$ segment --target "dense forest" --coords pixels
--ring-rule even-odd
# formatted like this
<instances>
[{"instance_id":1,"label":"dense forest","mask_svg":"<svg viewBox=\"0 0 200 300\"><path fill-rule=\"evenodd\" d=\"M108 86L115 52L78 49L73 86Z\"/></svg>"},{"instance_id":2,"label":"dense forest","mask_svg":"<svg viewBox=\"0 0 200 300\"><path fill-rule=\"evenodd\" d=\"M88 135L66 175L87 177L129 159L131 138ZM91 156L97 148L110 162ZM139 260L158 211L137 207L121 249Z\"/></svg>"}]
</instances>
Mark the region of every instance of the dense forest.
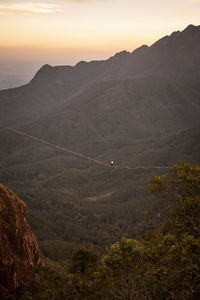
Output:
<instances>
[{"instance_id":1,"label":"dense forest","mask_svg":"<svg viewBox=\"0 0 200 300\"><path fill-rule=\"evenodd\" d=\"M73 250L79 246L84 246L96 251L100 254L104 249L107 246L118 240L123 236L130 237L140 235L144 230L147 224L142 215L142 211L150 209L154 204L153 199L147 189L148 180L152 174L159 174L165 172L167 169L128 169L122 166L117 162L118 167L114 168L99 166L86 160L82 160L46 146L41 146L37 143L18 137L13 136L14 140L12 146L12 138L9 139L9 145L10 153L7 153L7 159L1 162L0 174L1 178L1 182L8 186L26 202L29 208L28 213L28 220L39 241L42 250L44 255L54 260L61 260L65 258L69 258Z\"/></svg>"},{"instance_id":2,"label":"dense forest","mask_svg":"<svg viewBox=\"0 0 200 300\"><path fill-rule=\"evenodd\" d=\"M162 38L149 47L144 45L131 53L124 51L118 53L106 60L86 62L81 62L74 66L55 66L45 65L40 68L32 80L24 86L0 91L0 182L19 196L28 206L28 221L37 238L46 260L46 267L38 272L37 276L40 280L33 280L29 286L18 288L16 299L24 300L71 299L166 299L197 300L199 295L199 204L200 124L200 26L190 25L181 32L177 31ZM109 165L113 159L114 166Z\"/></svg>"},{"instance_id":3,"label":"dense forest","mask_svg":"<svg viewBox=\"0 0 200 300\"><path fill-rule=\"evenodd\" d=\"M144 45L132 52L123 51L114 55L106 60L86 62L81 61L74 66L55 66L45 65L41 67L29 83L20 87L0 91L0 182L9 188L25 201L29 208L28 220L39 241L41 249L46 256L57 261L70 257L74 249L82 245L101 254L105 247L125 237L136 237L143 234L146 227L151 224L151 220L143 220L142 211L154 209L155 203L147 188L149 178L153 175L162 175L170 165L183 161L196 164L200 164L200 101L200 70L200 26L190 25L182 31L177 31L162 38L149 47ZM10 127L58 146L65 147L72 151L78 152L109 164L110 160L115 160L115 167L111 168L77 156L19 134L8 129Z\"/></svg>"},{"instance_id":4,"label":"dense forest","mask_svg":"<svg viewBox=\"0 0 200 300\"><path fill-rule=\"evenodd\" d=\"M130 159L136 160L136 155L131 154L122 161L116 161L116 168L113 168L97 165L90 161L78 158L58 150L27 139L20 136L11 135L6 137L4 145L10 145L1 156L5 158L0 161L0 170L1 182L10 188L26 202L29 208L28 213L28 220L34 233L37 237L44 255L54 260L59 261L70 257L74 249L80 246L84 246L101 254L106 246L108 246L124 237L136 237L144 233L146 227L151 224L151 220L143 217L142 211L154 209L156 205L152 196L148 191L147 187L149 178L153 175L160 175L167 171L166 165L162 167L163 159L158 155L162 153L158 149L153 156L153 150L144 156L150 161L149 167L144 158L140 158L135 164L131 163ZM198 144L191 157L189 146L184 156L191 162L199 161L195 156L199 153ZM174 153L178 155L181 145L178 141L177 149ZM130 169L137 166L146 165L146 168ZM167 162L169 153L166 151L165 158ZM158 170L152 166L162 166ZM188 134L188 138L191 142L192 136ZM187 134L184 140L187 145ZM165 147L162 148L170 147L170 143ZM172 154L171 159L175 160ZM181 151L184 152L184 146Z\"/></svg>"},{"instance_id":5,"label":"dense forest","mask_svg":"<svg viewBox=\"0 0 200 300\"><path fill-rule=\"evenodd\" d=\"M15 299L25 300L32 299L38 300L51 299L125 299L157 299L182 299L194 300L198 299L200 294L200 217L200 167L183 163L170 167L170 172L161 176L152 176L148 187L155 197L157 205L157 211L143 211L144 217L154 219L154 229L149 228L143 237L136 239L124 237L119 241L108 247L102 256L98 256L95 252L83 247L78 248L74 252L68 265L62 266L48 260L45 268L37 270L39 279L30 282L28 286L19 288Z\"/></svg>"}]
</instances>

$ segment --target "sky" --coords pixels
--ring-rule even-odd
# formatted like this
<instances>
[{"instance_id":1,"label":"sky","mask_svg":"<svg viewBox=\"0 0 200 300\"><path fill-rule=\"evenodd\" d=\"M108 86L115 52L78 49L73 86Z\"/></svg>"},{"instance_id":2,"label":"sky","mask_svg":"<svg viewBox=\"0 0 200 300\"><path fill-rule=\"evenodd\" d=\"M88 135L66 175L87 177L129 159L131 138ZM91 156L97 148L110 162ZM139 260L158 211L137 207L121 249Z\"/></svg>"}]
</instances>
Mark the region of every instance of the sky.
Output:
<instances>
[{"instance_id":1,"label":"sky","mask_svg":"<svg viewBox=\"0 0 200 300\"><path fill-rule=\"evenodd\" d=\"M80 60L105 59L122 50L132 51L143 44L150 45L163 36L171 34L173 31L182 30L190 24L200 25L200 0L87 0L32 0L28 1L20 0L0 0L0 60L9 61L41 61L49 63L58 62L66 62L66 64L74 64Z\"/></svg>"}]
</instances>

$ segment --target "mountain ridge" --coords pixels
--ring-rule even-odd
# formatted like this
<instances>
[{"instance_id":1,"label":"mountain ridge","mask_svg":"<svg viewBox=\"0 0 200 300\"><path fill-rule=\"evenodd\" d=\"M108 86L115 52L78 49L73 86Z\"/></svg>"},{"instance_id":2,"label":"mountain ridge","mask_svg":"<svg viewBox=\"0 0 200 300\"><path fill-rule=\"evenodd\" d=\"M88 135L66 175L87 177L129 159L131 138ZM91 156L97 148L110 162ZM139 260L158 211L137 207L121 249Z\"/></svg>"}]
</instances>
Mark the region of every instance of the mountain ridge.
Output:
<instances>
[{"instance_id":1,"label":"mountain ridge","mask_svg":"<svg viewBox=\"0 0 200 300\"><path fill-rule=\"evenodd\" d=\"M139 140L142 138L150 136L156 138L163 134L168 134L175 130L186 129L200 124L199 119L200 107L197 95L190 96L190 100L186 97L191 93L181 86L173 85L170 81L159 77L150 76L145 78L104 81L94 83L89 88L62 105L44 118L23 128L27 132L34 135L65 146L79 147L78 149L89 151L87 145L83 140L87 140L90 145L91 149L113 148L123 146L127 143L131 143L134 139ZM118 138L119 134L123 136L124 141L119 143Z\"/></svg>"},{"instance_id":2,"label":"mountain ridge","mask_svg":"<svg viewBox=\"0 0 200 300\"><path fill-rule=\"evenodd\" d=\"M30 208L30 222L39 239L44 254L53 259L62 259L70 254L74 248L81 245L101 252L103 248L123 236L132 237L142 234L146 225L141 213L156 206L146 189L149 178L154 174L160 174L179 159L196 164L200 163L200 119L200 27L189 26L185 32L175 33L158 41L153 47L143 46L131 53L124 51L104 61L80 62L74 67L59 67L43 66L29 85L20 88L0 92L0 173L1 181L12 189L25 200ZM58 147L53 147L7 130L5 127L12 127L51 143L94 158L107 164L113 159L116 168L106 167L63 151ZM105 199L97 196L108 194L112 191L116 192ZM97 197L98 201L84 201L91 197Z\"/></svg>"},{"instance_id":3,"label":"mountain ridge","mask_svg":"<svg viewBox=\"0 0 200 300\"><path fill-rule=\"evenodd\" d=\"M169 36L163 38L149 47L145 46L140 47L131 53L123 51L106 60L86 62L80 62L75 66L57 66L53 67L48 65L41 67L29 84L15 89L6 90L0 91L0 126L19 125L25 123L29 120L32 121L52 110L58 105L65 102L76 93L78 93L89 87L92 82L105 80L133 78L153 75L167 78L174 81L180 81L185 84L189 85L200 93L199 83L200 77L200 72L198 67L200 59L200 26L195 26L189 25L186 29L179 33L173 33ZM13 106L15 111L13 112Z\"/></svg>"}]
</instances>

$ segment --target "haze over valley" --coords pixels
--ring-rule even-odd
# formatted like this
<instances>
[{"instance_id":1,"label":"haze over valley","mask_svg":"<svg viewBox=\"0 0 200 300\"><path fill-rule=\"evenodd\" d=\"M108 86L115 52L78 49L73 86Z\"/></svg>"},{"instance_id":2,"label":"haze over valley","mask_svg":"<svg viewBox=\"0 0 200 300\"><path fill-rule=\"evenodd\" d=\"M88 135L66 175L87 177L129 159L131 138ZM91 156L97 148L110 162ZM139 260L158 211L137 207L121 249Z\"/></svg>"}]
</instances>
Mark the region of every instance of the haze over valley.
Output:
<instances>
[{"instance_id":1,"label":"haze over valley","mask_svg":"<svg viewBox=\"0 0 200 300\"><path fill-rule=\"evenodd\" d=\"M15 1L11 4L4 0L0 6L1 22L6 25L13 15L13 23L21 16L18 27L27 22L33 41L22 27L11 40L13 34L8 25L5 31L10 39L4 38L4 42L10 42L3 48L0 59L0 210L3 216L0 220L3 228L0 250L0 296L13 294L14 299L51 300L116 299L195 300L200 290L199 274L200 178L199 174L200 154L200 25L186 24L186 10L190 7L195 22L200 1L184 2L181 27L171 29L170 21L163 23L169 34L156 38L160 30L146 39L143 29L136 34L132 44L136 46L130 49L130 31L125 31L131 19L126 7L120 5L121 1L116 1L115 12L121 25L118 42L112 27L100 32L100 24L104 29L108 21L105 14L105 24L99 21L104 5L98 1L73 1L29 3ZM93 19L94 29L82 31L77 19L84 20L80 6ZM145 20L151 20L147 34L155 25L152 18L160 19L161 6L156 6L156 11L148 17L151 7L147 5L144 11ZM112 12L113 0L107 2L107 10L115 21L116 16ZM47 35L40 35L41 16L45 19L43 30ZM60 28L61 24L68 34L68 45ZM77 12L64 22L65 12ZM140 12L141 8L136 0L133 13ZM51 49L47 47L53 37L55 41ZM33 277L35 267L39 268L37 277ZM26 276L35 279L27 285ZM86 20L82 28L91 28ZM75 24L69 32L66 24ZM178 5L169 3L170 11ZM27 220L34 234L30 230L25 218L28 207ZM102 35L105 45L97 39ZM55 14L52 21L48 14ZM40 41L40 45L35 46L35 41ZM132 2L127 0L132 10ZM176 17L172 13L169 20ZM17 36L23 46L19 46ZM142 24L138 19L138 27ZM88 13L95 12L94 16Z\"/></svg>"},{"instance_id":2,"label":"haze over valley","mask_svg":"<svg viewBox=\"0 0 200 300\"><path fill-rule=\"evenodd\" d=\"M152 174L165 172L167 167L181 160L193 163L199 163L200 105L199 101L200 93L199 86L200 74L199 70L200 26L189 25L183 32L175 32L159 40L150 47L144 45L131 53L125 51L118 53L107 60L87 62L82 61L74 66L56 66L44 65L27 85L17 88L0 91L1 181L23 198L30 208L29 216L32 227L40 240L42 249L45 254L55 259L55 254L50 253L49 243L62 242L69 254L76 244L87 245L100 251L107 245L124 235L133 236L143 232L140 211L153 205L146 187ZM112 158L115 162L117 167L112 169L53 147L12 131L7 128L10 127L54 145L60 146L104 162L107 166ZM78 218L79 222L74 226L74 218ZM62 258L65 252L61 252L58 258ZM120 223L120 214L123 221L123 227ZM101 199L92 202L88 199ZM126 215L128 207L130 215ZM70 234L71 229L75 234ZM41 228L38 224L44 224Z\"/></svg>"}]
</instances>

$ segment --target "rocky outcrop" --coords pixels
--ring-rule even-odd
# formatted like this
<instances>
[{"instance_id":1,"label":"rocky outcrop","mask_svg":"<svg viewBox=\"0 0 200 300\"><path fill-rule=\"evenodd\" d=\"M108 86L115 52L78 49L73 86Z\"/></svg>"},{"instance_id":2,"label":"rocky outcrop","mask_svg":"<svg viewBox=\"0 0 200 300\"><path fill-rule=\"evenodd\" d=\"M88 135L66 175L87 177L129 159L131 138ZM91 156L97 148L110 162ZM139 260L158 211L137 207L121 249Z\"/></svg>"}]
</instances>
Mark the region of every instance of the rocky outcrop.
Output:
<instances>
[{"instance_id":1,"label":"rocky outcrop","mask_svg":"<svg viewBox=\"0 0 200 300\"><path fill-rule=\"evenodd\" d=\"M7 292L12 294L19 285L23 285L29 280L30 280L34 273L34 269L38 266L44 265L44 260L40 250L35 236L32 232L25 218L27 211L27 207L25 203L11 191L0 183L0 294Z\"/></svg>"}]
</instances>

